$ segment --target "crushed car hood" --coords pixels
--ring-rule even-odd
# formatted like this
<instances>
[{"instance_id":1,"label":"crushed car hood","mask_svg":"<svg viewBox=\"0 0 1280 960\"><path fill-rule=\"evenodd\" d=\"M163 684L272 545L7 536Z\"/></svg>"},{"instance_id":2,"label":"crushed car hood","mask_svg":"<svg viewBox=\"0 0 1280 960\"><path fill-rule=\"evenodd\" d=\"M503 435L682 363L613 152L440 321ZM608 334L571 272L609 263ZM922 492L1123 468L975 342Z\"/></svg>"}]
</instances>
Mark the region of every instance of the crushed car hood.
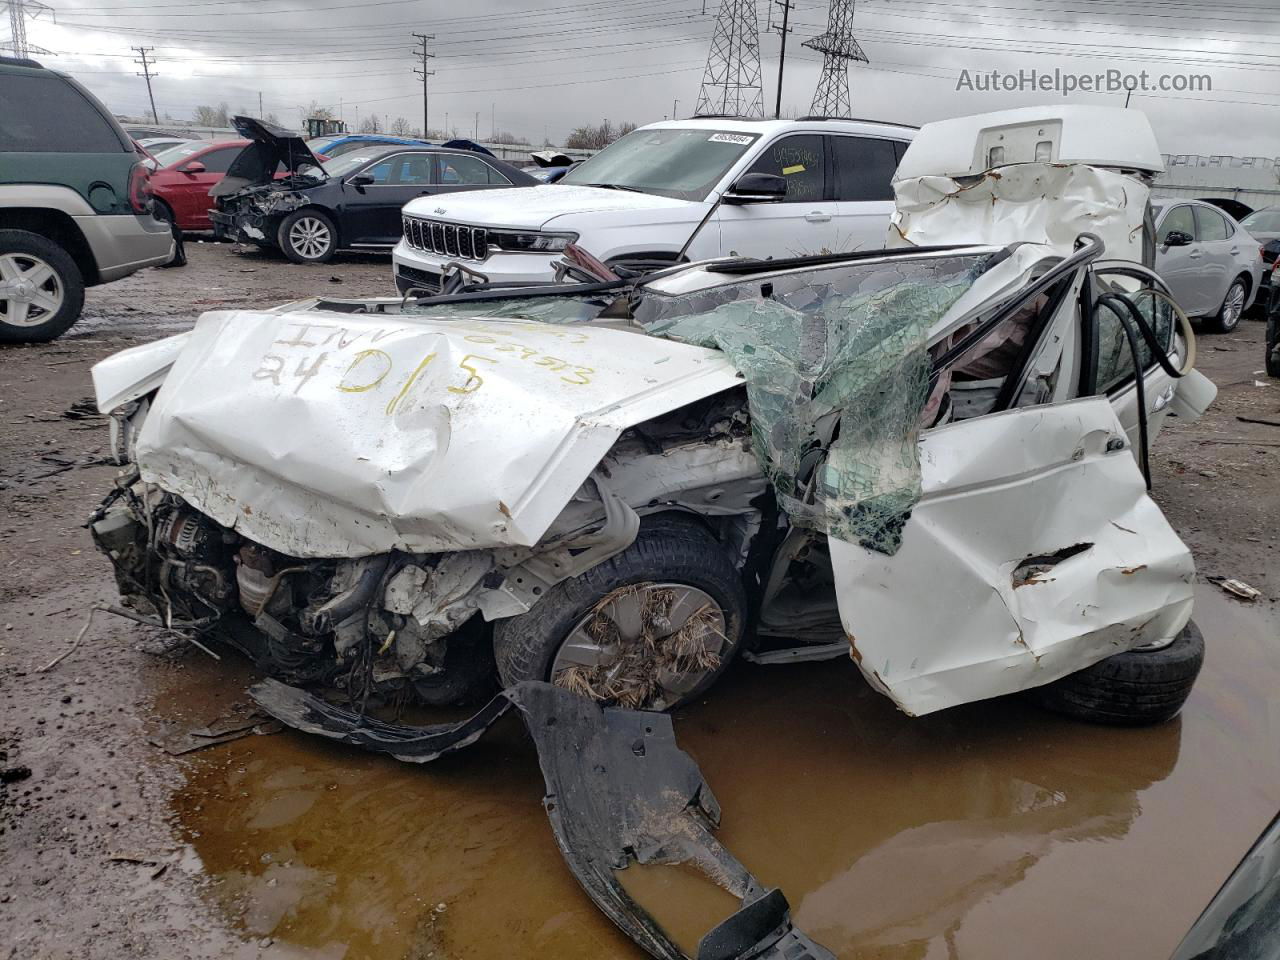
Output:
<instances>
[{"instance_id":1,"label":"crushed car hood","mask_svg":"<svg viewBox=\"0 0 1280 960\"><path fill-rule=\"evenodd\" d=\"M176 494L215 521L283 554L296 557L356 557L396 551L426 552L535 545L625 428L741 383L730 363L716 351L618 330L523 321L394 319L311 313L215 312L202 315L166 377L137 440L137 460L143 479Z\"/></svg>"},{"instance_id":2,"label":"crushed car hood","mask_svg":"<svg viewBox=\"0 0 1280 960\"><path fill-rule=\"evenodd\" d=\"M277 170L281 167L290 174L296 174L305 165L322 171L322 164L310 150L300 134L257 119L237 115L232 122L238 134L251 141L232 162L222 180L208 192L214 198L228 196L254 185L271 183ZM319 179L323 179L325 174L319 173Z\"/></svg>"},{"instance_id":3,"label":"crushed car hood","mask_svg":"<svg viewBox=\"0 0 1280 960\"><path fill-rule=\"evenodd\" d=\"M410 201L404 208L405 213L429 218L440 217L465 223L486 226L540 229L558 218L580 214L632 211L687 211L687 219L694 223L705 209L704 205L650 194L604 188L557 183L502 190L479 191L420 198Z\"/></svg>"}]
</instances>

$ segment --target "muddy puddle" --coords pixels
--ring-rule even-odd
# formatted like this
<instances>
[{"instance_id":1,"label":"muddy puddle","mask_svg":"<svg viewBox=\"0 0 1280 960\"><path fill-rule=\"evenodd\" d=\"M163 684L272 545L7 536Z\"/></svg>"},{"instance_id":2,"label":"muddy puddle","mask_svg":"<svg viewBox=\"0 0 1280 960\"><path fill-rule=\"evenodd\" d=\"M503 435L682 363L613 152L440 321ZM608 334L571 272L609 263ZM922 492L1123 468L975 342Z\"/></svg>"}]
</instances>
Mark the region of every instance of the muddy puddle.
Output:
<instances>
[{"instance_id":1,"label":"muddy puddle","mask_svg":"<svg viewBox=\"0 0 1280 960\"><path fill-rule=\"evenodd\" d=\"M1197 610L1210 648L1201 681L1179 720L1153 729L1118 730L1063 721L1011 699L913 721L868 689L848 662L770 667L738 666L700 706L676 718L678 741L694 756L725 810L720 838L762 881L785 890L799 926L842 958L1164 958L1280 804L1280 707L1280 616L1236 603L1204 586ZM520 722L510 716L486 741L462 754L422 768L374 757L293 733L241 740L185 758L188 785L174 800L175 812L210 881L210 895L246 935L274 941L268 953L284 957L355 958L639 957L641 953L594 908L563 865L541 807L542 779ZM682 870L628 871L627 886L687 948L733 904ZM223 665L195 671L203 682L237 686L243 677ZM158 710L190 701L190 688L159 697Z\"/></svg>"}]
</instances>

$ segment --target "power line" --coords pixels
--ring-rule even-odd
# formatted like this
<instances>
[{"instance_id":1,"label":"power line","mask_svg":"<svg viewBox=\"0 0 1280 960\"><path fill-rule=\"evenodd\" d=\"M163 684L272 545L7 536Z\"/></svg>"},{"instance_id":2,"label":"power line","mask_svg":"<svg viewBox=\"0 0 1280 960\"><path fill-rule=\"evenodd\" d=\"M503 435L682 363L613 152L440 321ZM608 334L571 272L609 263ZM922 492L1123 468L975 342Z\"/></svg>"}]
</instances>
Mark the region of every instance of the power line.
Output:
<instances>
[{"instance_id":1,"label":"power line","mask_svg":"<svg viewBox=\"0 0 1280 960\"><path fill-rule=\"evenodd\" d=\"M150 69L154 62L149 63L147 53L154 51L154 47L137 46L130 49L137 51L140 57L134 61L142 66L143 72L136 75L145 77L152 112L153 122L159 124L158 115L155 105L151 82L153 75Z\"/></svg>"},{"instance_id":2,"label":"power line","mask_svg":"<svg viewBox=\"0 0 1280 960\"><path fill-rule=\"evenodd\" d=\"M413 51L415 55L420 56L421 60L421 68L414 68L415 75L420 76L422 81L423 115L422 137L426 138L429 134L428 113L428 78L436 72L428 69L428 59L434 58L435 55L428 52L427 48L428 40L435 40L435 35L429 35L414 33L411 35L418 39L421 48Z\"/></svg>"}]
</instances>

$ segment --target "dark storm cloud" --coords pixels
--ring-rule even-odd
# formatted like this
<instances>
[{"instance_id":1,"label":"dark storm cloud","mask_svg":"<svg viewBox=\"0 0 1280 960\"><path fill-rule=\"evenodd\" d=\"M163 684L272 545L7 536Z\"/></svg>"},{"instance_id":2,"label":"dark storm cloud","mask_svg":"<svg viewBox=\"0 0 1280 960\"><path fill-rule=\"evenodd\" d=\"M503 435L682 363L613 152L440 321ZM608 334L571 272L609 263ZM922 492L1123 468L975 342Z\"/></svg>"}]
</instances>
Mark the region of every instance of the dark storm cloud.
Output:
<instances>
[{"instance_id":1,"label":"dark storm cloud","mask_svg":"<svg viewBox=\"0 0 1280 960\"><path fill-rule=\"evenodd\" d=\"M505 0L475 0L446 9L422 0L387 0L343 6L336 0L272 0L256 3L222 0L58 0L56 28L39 19L29 25L30 40L64 54L48 60L80 77L119 113L142 114L147 96L127 48L140 43L158 48L156 99L160 112L187 119L197 104L225 102L256 114L260 92L264 111L297 124L298 106L315 100L341 110L348 121L371 115L421 124L421 86L412 75L411 32L432 33L431 124L487 135L491 125L530 137L559 139L576 124L605 117L642 123L693 110L718 2L693 0L539 0L537 7ZM1150 114L1166 151L1181 153L1280 154L1280 128L1273 122L1280 99L1280 57L1274 12L1265 0L1229 0L1225 4L1182 0L986 0L959 5L938 0L860 0L854 23L871 65L850 69L855 114L910 123L1061 99L1041 92L957 92L956 79L963 70L1106 71L1208 74L1212 93L1137 95L1132 104ZM796 0L788 49L784 109L805 114L820 69L820 57L799 42L824 30L828 11L824 0ZM759 0L765 101L773 102L779 36L765 31L771 5ZM1122 103L1123 95L1077 94L1069 102Z\"/></svg>"}]
</instances>

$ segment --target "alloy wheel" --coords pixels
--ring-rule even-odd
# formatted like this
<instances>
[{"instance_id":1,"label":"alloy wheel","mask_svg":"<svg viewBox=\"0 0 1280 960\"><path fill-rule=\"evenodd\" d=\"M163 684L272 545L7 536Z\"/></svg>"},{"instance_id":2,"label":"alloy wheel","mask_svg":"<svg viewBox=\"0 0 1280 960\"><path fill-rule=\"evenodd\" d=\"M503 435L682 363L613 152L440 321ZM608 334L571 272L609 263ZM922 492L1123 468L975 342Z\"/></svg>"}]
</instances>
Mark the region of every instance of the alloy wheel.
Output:
<instances>
[{"instance_id":1,"label":"alloy wheel","mask_svg":"<svg viewBox=\"0 0 1280 960\"><path fill-rule=\"evenodd\" d=\"M45 323L61 309L64 299L62 283L56 271L40 257L26 253L0 254L0 322L15 326L35 326Z\"/></svg>"},{"instance_id":2,"label":"alloy wheel","mask_svg":"<svg viewBox=\"0 0 1280 960\"><path fill-rule=\"evenodd\" d=\"M1230 329L1235 327L1243 313L1246 296L1245 288L1237 281L1232 286L1228 292L1227 297L1222 309L1222 324L1224 328Z\"/></svg>"},{"instance_id":3,"label":"alloy wheel","mask_svg":"<svg viewBox=\"0 0 1280 960\"><path fill-rule=\"evenodd\" d=\"M325 222L313 217L301 217L289 228L289 240L294 250L301 256L308 259L314 259L324 255L328 250L332 240L331 233Z\"/></svg>"}]
</instances>

